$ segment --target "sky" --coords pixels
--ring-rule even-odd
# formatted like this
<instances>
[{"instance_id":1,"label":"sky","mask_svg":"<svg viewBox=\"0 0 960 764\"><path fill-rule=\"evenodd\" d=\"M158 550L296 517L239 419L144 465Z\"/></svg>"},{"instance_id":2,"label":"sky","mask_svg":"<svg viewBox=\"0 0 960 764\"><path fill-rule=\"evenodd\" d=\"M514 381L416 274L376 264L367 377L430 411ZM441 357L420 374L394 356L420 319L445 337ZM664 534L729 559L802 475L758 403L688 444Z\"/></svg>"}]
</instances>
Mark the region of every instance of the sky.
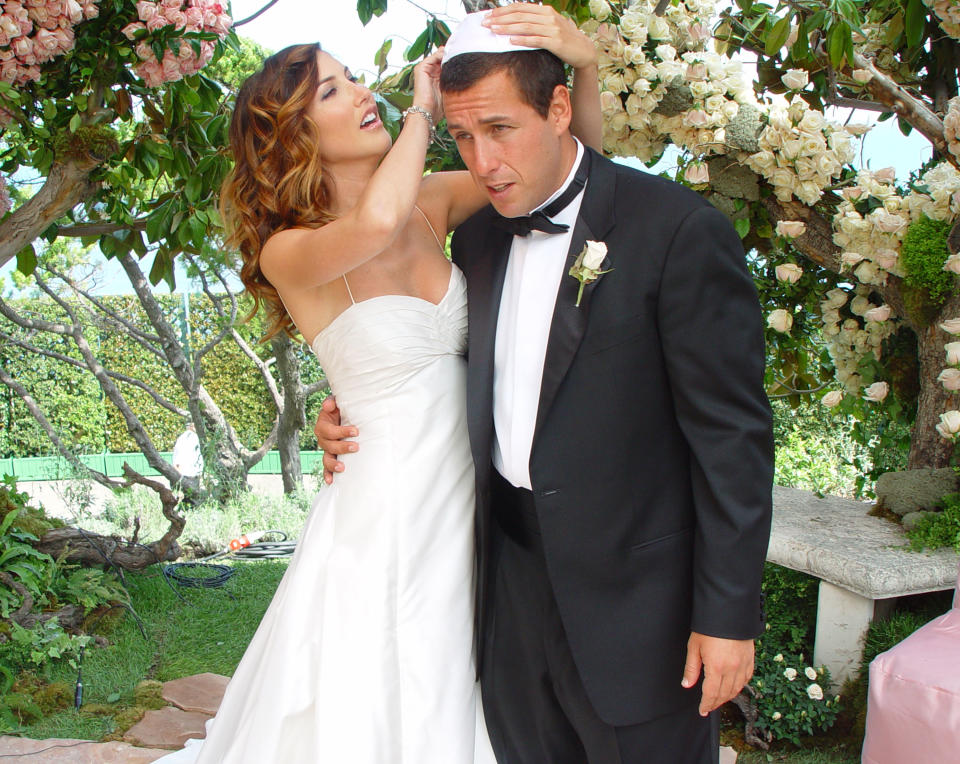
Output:
<instances>
[{"instance_id":1,"label":"sky","mask_svg":"<svg viewBox=\"0 0 960 764\"><path fill-rule=\"evenodd\" d=\"M365 72L368 83L376 78L374 56L388 36L395 40L388 59L391 70L404 66L403 51L422 31L428 14L436 15L452 28L465 12L459 0L390 0L387 15L372 18L367 26L362 25L357 15L355 0L280 0L253 21L238 27L238 34L252 39L273 52L295 43L316 42L350 68L357 76ZM893 165L901 181L931 156L931 144L916 133L904 138L892 119L876 126L863 140L861 155L857 164L878 168ZM98 281L98 293L130 292L129 282L117 264L107 262ZM234 0L232 7L234 20L241 21L266 5L266 0ZM675 160L675 154L668 154L653 171L670 170ZM7 274L16 267L9 263L0 269L0 276L8 289L10 284ZM877 117L875 113L860 112L852 121L871 122ZM177 290L188 288L188 282L181 271L177 277ZM845 121L849 111L835 110L834 120ZM641 163L627 159L623 163L640 168Z\"/></svg>"}]
</instances>

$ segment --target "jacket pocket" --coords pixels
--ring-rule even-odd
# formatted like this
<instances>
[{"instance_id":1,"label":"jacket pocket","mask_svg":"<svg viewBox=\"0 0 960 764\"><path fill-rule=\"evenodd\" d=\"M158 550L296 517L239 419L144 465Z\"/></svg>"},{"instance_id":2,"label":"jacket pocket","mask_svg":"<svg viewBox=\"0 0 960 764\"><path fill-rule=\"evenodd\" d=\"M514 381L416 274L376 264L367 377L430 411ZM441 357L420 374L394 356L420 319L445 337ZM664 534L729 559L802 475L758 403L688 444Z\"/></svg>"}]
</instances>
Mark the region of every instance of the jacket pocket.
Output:
<instances>
[{"instance_id":1,"label":"jacket pocket","mask_svg":"<svg viewBox=\"0 0 960 764\"><path fill-rule=\"evenodd\" d=\"M653 547L686 537L692 534L694 528L685 528L678 531L639 543L631 547L631 552L639 552L647 550Z\"/></svg>"}]
</instances>

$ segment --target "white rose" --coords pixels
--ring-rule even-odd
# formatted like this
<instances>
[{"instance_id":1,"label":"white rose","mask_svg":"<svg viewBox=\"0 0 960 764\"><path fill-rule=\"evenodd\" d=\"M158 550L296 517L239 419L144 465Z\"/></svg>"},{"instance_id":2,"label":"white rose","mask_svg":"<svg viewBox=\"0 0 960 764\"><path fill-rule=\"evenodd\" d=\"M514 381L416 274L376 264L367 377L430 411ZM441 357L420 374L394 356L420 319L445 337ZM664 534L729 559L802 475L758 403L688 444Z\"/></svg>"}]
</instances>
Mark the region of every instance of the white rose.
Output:
<instances>
[{"instance_id":1,"label":"white rose","mask_svg":"<svg viewBox=\"0 0 960 764\"><path fill-rule=\"evenodd\" d=\"M864 399L873 402L881 402L886 398L889 393L889 385L885 382L877 382L870 385L865 391Z\"/></svg>"},{"instance_id":2,"label":"white rose","mask_svg":"<svg viewBox=\"0 0 960 764\"><path fill-rule=\"evenodd\" d=\"M826 124L826 120L821 112L810 110L805 113L801 119L798 126L801 130L810 133L815 133L819 134Z\"/></svg>"},{"instance_id":3,"label":"white rose","mask_svg":"<svg viewBox=\"0 0 960 764\"><path fill-rule=\"evenodd\" d=\"M824 696L823 691L819 684L813 683L807 687L807 694L811 699L816 700L822 700Z\"/></svg>"},{"instance_id":4,"label":"white rose","mask_svg":"<svg viewBox=\"0 0 960 764\"><path fill-rule=\"evenodd\" d=\"M821 401L822 405L828 408L832 408L839 404L843 397L843 393L840 391L832 391L824 395Z\"/></svg>"},{"instance_id":5,"label":"white rose","mask_svg":"<svg viewBox=\"0 0 960 764\"><path fill-rule=\"evenodd\" d=\"M885 304L866 311L863 315L867 321L883 322L889 319L891 312L891 307Z\"/></svg>"},{"instance_id":6,"label":"white rose","mask_svg":"<svg viewBox=\"0 0 960 764\"><path fill-rule=\"evenodd\" d=\"M881 249L875 253L874 258L875 262L883 268L889 271L897 267L899 262L899 257L897 251L890 249Z\"/></svg>"},{"instance_id":7,"label":"white rose","mask_svg":"<svg viewBox=\"0 0 960 764\"><path fill-rule=\"evenodd\" d=\"M605 242L587 241L586 243L585 252L582 263L583 266L591 270L599 270L607 254L607 248Z\"/></svg>"},{"instance_id":8,"label":"white rose","mask_svg":"<svg viewBox=\"0 0 960 764\"><path fill-rule=\"evenodd\" d=\"M802 267L792 263L787 263L776 266L775 270L776 278L780 281L793 284L799 280L803 273Z\"/></svg>"},{"instance_id":9,"label":"white rose","mask_svg":"<svg viewBox=\"0 0 960 764\"><path fill-rule=\"evenodd\" d=\"M954 368L947 368L942 370L937 379L943 386L947 390L952 391L956 391L960 390L960 369Z\"/></svg>"},{"instance_id":10,"label":"white rose","mask_svg":"<svg viewBox=\"0 0 960 764\"><path fill-rule=\"evenodd\" d=\"M797 670L791 667L789 667L784 670L783 674L789 681L793 681L797 676Z\"/></svg>"},{"instance_id":11,"label":"white rose","mask_svg":"<svg viewBox=\"0 0 960 764\"><path fill-rule=\"evenodd\" d=\"M806 677L812 681L817 679L818 675L815 669L811 667L806 667L804 671Z\"/></svg>"},{"instance_id":12,"label":"white rose","mask_svg":"<svg viewBox=\"0 0 960 764\"><path fill-rule=\"evenodd\" d=\"M828 291L825 295L825 301L829 307L835 309L841 307L846 304L848 297L846 292L839 288L835 288Z\"/></svg>"},{"instance_id":13,"label":"white rose","mask_svg":"<svg viewBox=\"0 0 960 764\"><path fill-rule=\"evenodd\" d=\"M858 253L854 252L844 252L841 256L841 266L852 267L863 261L864 258Z\"/></svg>"},{"instance_id":14,"label":"white rose","mask_svg":"<svg viewBox=\"0 0 960 764\"><path fill-rule=\"evenodd\" d=\"M895 233L902 229L906 224L906 220L901 216L897 214L892 214L885 211L873 216L874 225L881 231L885 233Z\"/></svg>"},{"instance_id":15,"label":"white rose","mask_svg":"<svg viewBox=\"0 0 960 764\"><path fill-rule=\"evenodd\" d=\"M782 654L778 654L772 659L776 662L782 662L783 660L783 656Z\"/></svg>"},{"instance_id":16,"label":"white rose","mask_svg":"<svg viewBox=\"0 0 960 764\"><path fill-rule=\"evenodd\" d=\"M776 309L769 314L767 321L767 326L781 333L789 333L793 324L793 317L789 312L783 309Z\"/></svg>"},{"instance_id":17,"label":"white rose","mask_svg":"<svg viewBox=\"0 0 960 764\"><path fill-rule=\"evenodd\" d=\"M782 716L781 712L777 711L775 711L771 716L771 721L776 721L782 718Z\"/></svg>"},{"instance_id":18,"label":"white rose","mask_svg":"<svg viewBox=\"0 0 960 764\"><path fill-rule=\"evenodd\" d=\"M589 7L591 15L598 20L603 21L609 17L611 9L607 2L604 0L590 0Z\"/></svg>"},{"instance_id":19,"label":"white rose","mask_svg":"<svg viewBox=\"0 0 960 764\"><path fill-rule=\"evenodd\" d=\"M864 315L867 311L873 307L868 298L863 295L857 295L851 300L850 309L855 315Z\"/></svg>"},{"instance_id":20,"label":"white rose","mask_svg":"<svg viewBox=\"0 0 960 764\"><path fill-rule=\"evenodd\" d=\"M685 168L684 175L685 180L693 185L696 185L709 183L709 169L707 164L702 162L692 162Z\"/></svg>"},{"instance_id":21,"label":"white rose","mask_svg":"<svg viewBox=\"0 0 960 764\"><path fill-rule=\"evenodd\" d=\"M777 235L793 238L803 235L806 229L805 223L801 221L777 221L776 228Z\"/></svg>"},{"instance_id":22,"label":"white rose","mask_svg":"<svg viewBox=\"0 0 960 764\"><path fill-rule=\"evenodd\" d=\"M946 364L949 366L955 366L960 365L960 342L954 342L945 344L944 348L946 352Z\"/></svg>"},{"instance_id":23,"label":"white rose","mask_svg":"<svg viewBox=\"0 0 960 764\"><path fill-rule=\"evenodd\" d=\"M855 81L859 83L864 84L868 82L873 78L873 74L869 70L861 69L853 69L852 76Z\"/></svg>"},{"instance_id":24,"label":"white rose","mask_svg":"<svg viewBox=\"0 0 960 764\"><path fill-rule=\"evenodd\" d=\"M809 83L808 73L804 70L790 69L781 77L781 81L789 90L799 90L805 87Z\"/></svg>"},{"instance_id":25,"label":"white rose","mask_svg":"<svg viewBox=\"0 0 960 764\"><path fill-rule=\"evenodd\" d=\"M666 20L651 13L648 17L647 33L649 38L655 40L663 40L670 39L670 27Z\"/></svg>"},{"instance_id":26,"label":"white rose","mask_svg":"<svg viewBox=\"0 0 960 764\"><path fill-rule=\"evenodd\" d=\"M960 335L960 318L955 318L944 321L938 325L944 331L950 334Z\"/></svg>"},{"instance_id":27,"label":"white rose","mask_svg":"<svg viewBox=\"0 0 960 764\"><path fill-rule=\"evenodd\" d=\"M951 410L940 415L940 422L936 427L937 431L942 437L952 440L957 433L960 432L960 411L956 410Z\"/></svg>"},{"instance_id":28,"label":"white rose","mask_svg":"<svg viewBox=\"0 0 960 764\"><path fill-rule=\"evenodd\" d=\"M956 274L960 274L960 253L950 255L944 263L943 270L952 272Z\"/></svg>"}]
</instances>

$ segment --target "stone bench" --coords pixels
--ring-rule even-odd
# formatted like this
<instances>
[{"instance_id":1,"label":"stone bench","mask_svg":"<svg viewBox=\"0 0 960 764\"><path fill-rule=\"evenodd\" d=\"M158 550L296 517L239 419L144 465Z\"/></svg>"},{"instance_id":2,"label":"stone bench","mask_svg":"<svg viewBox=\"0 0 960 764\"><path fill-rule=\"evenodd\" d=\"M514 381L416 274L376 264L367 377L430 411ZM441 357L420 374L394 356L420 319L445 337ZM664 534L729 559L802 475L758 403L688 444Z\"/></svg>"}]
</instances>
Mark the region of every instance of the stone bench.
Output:
<instances>
[{"instance_id":1,"label":"stone bench","mask_svg":"<svg viewBox=\"0 0 960 764\"><path fill-rule=\"evenodd\" d=\"M813 659L815 664L828 666L834 681L838 685L858 671L862 655L863 639L872 618L887 616L897 597L953 589L957 578L958 554L951 550L912 552L901 528L885 519L867 515L872 505L853 500L830 496L819 498L812 492L775 486L773 496L773 521L767 561L820 578L815 642Z\"/></svg>"}]
</instances>

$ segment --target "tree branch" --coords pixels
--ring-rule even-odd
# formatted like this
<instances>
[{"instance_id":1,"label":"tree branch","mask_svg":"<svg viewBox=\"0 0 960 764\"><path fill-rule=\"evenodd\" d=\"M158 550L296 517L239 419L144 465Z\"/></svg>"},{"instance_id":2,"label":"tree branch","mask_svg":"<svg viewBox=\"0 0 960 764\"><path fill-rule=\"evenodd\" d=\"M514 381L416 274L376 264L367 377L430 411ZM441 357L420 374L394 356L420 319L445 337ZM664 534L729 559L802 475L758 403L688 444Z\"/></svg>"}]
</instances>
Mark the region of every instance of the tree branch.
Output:
<instances>
[{"instance_id":1,"label":"tree branch","mask_svg":"<svg viewBox=\"0 0 960 764\"><path fill-rule=\"evenodd\" d=\"M70 225L57 226L56 231L57 236L74 237L102 236L123 231L144 231L146 227L146 220L138 219L127 223L118 223L106 221L78 223Z\"/></svg>"}]
</instances>

